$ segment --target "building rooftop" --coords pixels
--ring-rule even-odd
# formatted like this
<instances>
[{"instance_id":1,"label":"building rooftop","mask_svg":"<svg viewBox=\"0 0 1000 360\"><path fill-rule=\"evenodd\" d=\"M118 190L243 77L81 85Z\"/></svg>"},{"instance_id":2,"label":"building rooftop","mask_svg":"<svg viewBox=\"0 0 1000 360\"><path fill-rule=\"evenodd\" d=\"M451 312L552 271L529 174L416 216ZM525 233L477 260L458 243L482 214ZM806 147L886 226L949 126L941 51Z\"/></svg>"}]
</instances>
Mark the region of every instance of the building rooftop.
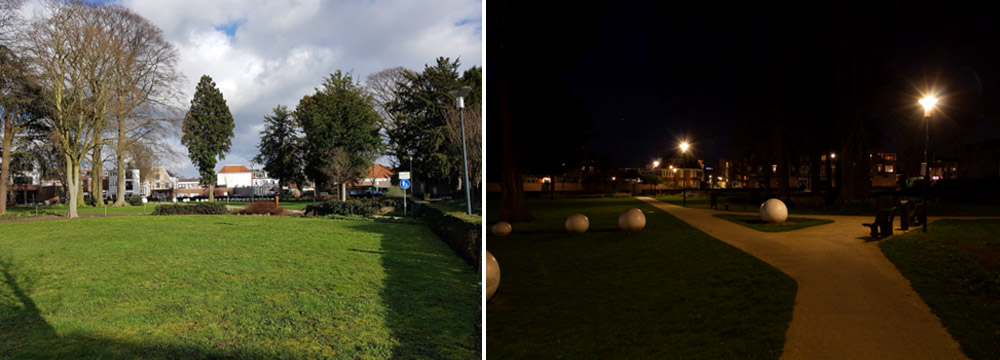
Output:
<instances>
[{"instance_id":1,"label":"building rooftop","mask_svg":"<svg viewBox=\"0 0 1000 360\"><path fill-rule=\"evenodd\" d=\"M224 173L249 173L252 171L251 170L242 165L227 165L222 167L222 169L218 171L219 174Z\"/></svg>"}]
</instances>

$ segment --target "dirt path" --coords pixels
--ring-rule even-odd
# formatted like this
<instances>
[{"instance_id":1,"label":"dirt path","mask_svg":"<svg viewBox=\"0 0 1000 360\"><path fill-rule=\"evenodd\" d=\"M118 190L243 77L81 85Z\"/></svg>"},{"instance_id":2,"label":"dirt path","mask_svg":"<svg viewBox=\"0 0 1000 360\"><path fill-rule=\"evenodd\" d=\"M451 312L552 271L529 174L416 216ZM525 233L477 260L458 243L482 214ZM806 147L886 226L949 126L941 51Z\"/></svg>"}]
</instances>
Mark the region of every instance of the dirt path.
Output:
<instances>
[{"instance_id":1,"label":"dirt path","mask_svg":"<svg viewBox=\"0 0 1000 360\"><path fill-rule=\"evenodd\" d=\"M848 216L806 216L818 218L833 219L833 223L788 232L766 233L750 229L713 216L721 211L685 208L661 202L648 197L637 198L665 211L712 236L737 247L777 268L795 279L798 284L794 310L782 356L783 359L965 359L958 346L907 281L883 255L875 241L865 241L869 230L859 224L872 221L874 217Z\"/></svg>"}]
</instances>

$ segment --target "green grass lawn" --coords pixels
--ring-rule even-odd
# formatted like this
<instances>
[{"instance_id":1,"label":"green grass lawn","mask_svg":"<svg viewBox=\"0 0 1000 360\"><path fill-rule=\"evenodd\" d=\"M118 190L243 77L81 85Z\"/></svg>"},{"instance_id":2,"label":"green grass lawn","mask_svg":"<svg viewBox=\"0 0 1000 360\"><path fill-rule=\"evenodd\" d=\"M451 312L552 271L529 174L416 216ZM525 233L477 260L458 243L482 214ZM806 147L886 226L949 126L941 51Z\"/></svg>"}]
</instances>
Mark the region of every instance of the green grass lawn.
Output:
<instances>
[{"instance_id":1,"label":"green grass lawn","mask_svg":"<svg viewBox=\"0 0 1000 360\"><path fill-rule=\"evenodd\" d=\"M960 344L964 353L972 359L996 359L1000 351L1000 236L1000 220L941 220L929 224L927 235L917 230L884 240L879 245L887 258L891 260L940 319L949 332Z\"/></svg>"},{"instance_id":2,"label":"green grass lawn","mask_svg":"<svg viewBox=\"0 0 1000 360\"><path fill-rule=\"evenodd\" d=\"M716 214L713 216L756 230L766 232L780 232L796 230L809 227L831 223L834 220L824 219L802 218L787 218L784 223L766 223L761 220L760 216L754 215L722 214Z\"/></svg>"},{"instance_id":3,"label":"green grass lawn","mask_svg":"<svg viewBox=\"0 0 1000 360\"><path fill-rule=\"evenodd\" d=\"M281 359L332 358L357 359L406 358L470 359L480 357L480 310L479 275L424 226L304 218L217 216L161 216L117 217L7 223L0 238L0 359L218 358Z\"/></svg>"},{"instance_id":4,"label":"green grass lawn","mask_svg":"<svg viewBox=\"0 0 1000 360\"><path fill-rule=\"evenodd\" d=\"M796 285L794 280L758 259L705 234L662 211L631 198L609 199L545 200L527 200L527 206L537 221L513 224L513 233L506 237L487 236L487 249L497 257L501 272L501 281L497 293L487 307L487 356L491 358L584 358L659 359L779 358L793 307ZM647 223L645 231L629 234L618 231L617 220L621 211L636 206L645 212ZM590 230L583 234L567 234L564 229L565 218L574 213L584 213L590 218ZM496 219L496 212L488 212L488 226ZM497 204L488 204L487 209L495 209Z\"/></svg>"}]
</instances>

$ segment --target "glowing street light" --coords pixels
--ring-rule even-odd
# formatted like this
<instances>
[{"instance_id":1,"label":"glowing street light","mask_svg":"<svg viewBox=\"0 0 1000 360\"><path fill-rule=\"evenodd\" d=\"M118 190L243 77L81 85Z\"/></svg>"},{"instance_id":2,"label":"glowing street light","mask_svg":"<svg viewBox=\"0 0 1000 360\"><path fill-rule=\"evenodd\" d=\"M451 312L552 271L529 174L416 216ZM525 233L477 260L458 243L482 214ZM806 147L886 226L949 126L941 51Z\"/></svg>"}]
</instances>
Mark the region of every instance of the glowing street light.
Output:
<instances>
[{"instance_id":1,"label":"glowing street light","mask_svg":"<svg viewBox=\"0 0 1000 360\"><path fill-rule=\"evenodd\" d=\"M658 161L654 161L653 163L653 167L654 169L659 166L660 162Z\"/></svg>"},{"instance_id":2,"label":"glowing street light","mask_svg":"<svg viewBox=\"0 0 1000 360\"><path fill-rule=\"evenodd\" d=\"M917 102L924 108L925 132L924 163L922 167L923 177L923 190L924 212L927 213L927 191L930 178L929 173L928 151L929 141L929 123L931 120L931 113L938 100L938 99L930 94ZM923 232L927 233L927 223L925 219L923 222Z\"/></svg>"}]
</instances>

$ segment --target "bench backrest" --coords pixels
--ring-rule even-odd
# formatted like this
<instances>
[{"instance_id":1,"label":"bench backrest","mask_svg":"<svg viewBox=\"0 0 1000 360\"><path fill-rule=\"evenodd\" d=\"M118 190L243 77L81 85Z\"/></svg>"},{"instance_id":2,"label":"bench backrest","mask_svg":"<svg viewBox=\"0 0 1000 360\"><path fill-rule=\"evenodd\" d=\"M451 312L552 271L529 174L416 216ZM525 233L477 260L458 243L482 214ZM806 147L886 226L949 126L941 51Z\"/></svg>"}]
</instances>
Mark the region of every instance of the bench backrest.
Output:
<instances>
[{"instance_id":1,"label":"bench backrest","mask_svg":"<svg viewBox=\"0 0 1000 360\"><path fill-rule=\"evenodd\" d=\"M887 209L879 209L877 212L876 217L874 223L879 224L884 223L891 220L891 218L890 218L893 213L893 209L889 208Z\"/></svg>"}]
</instances>

